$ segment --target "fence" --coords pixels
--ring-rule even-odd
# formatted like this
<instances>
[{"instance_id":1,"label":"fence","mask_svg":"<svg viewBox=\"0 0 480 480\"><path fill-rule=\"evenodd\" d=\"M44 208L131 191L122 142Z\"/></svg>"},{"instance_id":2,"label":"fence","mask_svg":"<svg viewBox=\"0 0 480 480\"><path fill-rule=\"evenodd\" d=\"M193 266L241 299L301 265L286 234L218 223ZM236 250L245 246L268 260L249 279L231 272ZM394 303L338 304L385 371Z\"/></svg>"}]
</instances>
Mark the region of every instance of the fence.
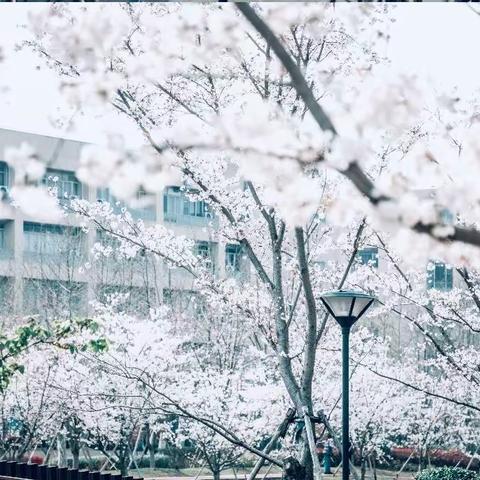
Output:
<instances>
[{"instance_id":1,"label":"fence","mask_svg":"<svg viewBox=\"0 0 480 480\"><path fill-rule=\"evenodd\" d=\"M29 463L21 463L13 461L0 461L0 478L10 477L33 480L134 480L134 476L122 476L119 474L104 473L99 471L95 471L72 469L65 467L61 467L46 465L41 465ZM143 478L136 477L135 480L143 480Z\"/></svg>"}]
</instances>

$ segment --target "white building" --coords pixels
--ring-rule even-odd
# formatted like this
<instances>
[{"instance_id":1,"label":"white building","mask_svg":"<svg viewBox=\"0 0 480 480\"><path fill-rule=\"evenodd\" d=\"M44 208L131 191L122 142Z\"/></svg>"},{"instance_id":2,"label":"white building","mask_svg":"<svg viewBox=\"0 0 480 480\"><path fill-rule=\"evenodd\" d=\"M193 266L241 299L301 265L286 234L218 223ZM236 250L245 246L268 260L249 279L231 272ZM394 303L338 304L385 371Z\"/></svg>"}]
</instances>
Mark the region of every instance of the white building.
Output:
<instances>
[{"instance_id":1,"label":"white building","mask_svg":"<svg viewBox=\"0 0 480 480\"><path fill-rule=\"evenodd\" d=\"M45 318L88 313L90 300L102 299L109 293L129 292L129 307L137 313L161 302L180 303L179 308L195 308L195 294L193 290L193 279L183 270L169 268L148 256L140 257L130 262L108 259L92 262L92 269L80 269L88 261L94 242L103 241L102 233L90 228L88 235L79 228L78 220L66 217L61 224L42 224L35 218L28 218L17 209L11 208L0 220L0 304L5 316L33 314ZM247 267L239 245L219 243L216 233L218 219L211 215L204 201L190 201L179 187L172 186L156 197L154 202L146 208L130 209L134 218L140 218L147 222L166 223L175 233L184 235L195 240L198 254L209 258L215 273L221 276L227 274L243 275ZM49 166L43 182L57 186L59 200L74 196L92 201L108 201L112 204L117 203L106 188L90 188L78 181L75 173L83 143L75 141L4 129L0 129L0 189L7 195L15 174L2 159L6 147L18 146L23 142L29 143ZM463 283L450 266L433 261L425 270L425 287L447 291ZM412 335L405 322L395 314L374 326L380 334L393 336L400 349L412 341ZM367 244L358 252L358 262L381 269L387 259L377 246Z\"/></svg>"},{"instance_id":2,"label":"white building","mask_svg":"<svg viewBox=\"0 0 480 480\"><path fill-rule=\"evenodd\" d=\"M42 224L35 218L29 218L17 209L11 208L0 219L0 297L4 312L19 314L37 314L49 318L59 307L63 314L87 313L89 301L109 293L127 291L132 292L132 308L137 310L159 301L172 301L182 297L182 292L190 292L194 281L183 271L161 267L148 256L130 262L117 262L113 259L106 259L104 263L94 261L94 268L85 270L80 268L88 259L95 242L102 239L102 234L91 229L86 235L79 227L78 220L66 217L61 224ZM190 201L178 186L168 188L147 207L130 210L134 218L149 222L166 223L176 234L183 234L195 241L198 254L209 258L216 273L220 275L240 273L241 267L240 249L238 245L219 243L216 237L217 219L213 217L204 201ZM57 188L60 201L67 195L94 201L109 201L112 205L116 202L107 189L88 188L74 176L83 143L74 141L4 129L0 129L0 187L6 196L16 173L1 160L7 147L19 146L23 141L31 145L48 166L43 182ZM186 299L192 295L184 295Z\"/></svg>"}]
</instances>

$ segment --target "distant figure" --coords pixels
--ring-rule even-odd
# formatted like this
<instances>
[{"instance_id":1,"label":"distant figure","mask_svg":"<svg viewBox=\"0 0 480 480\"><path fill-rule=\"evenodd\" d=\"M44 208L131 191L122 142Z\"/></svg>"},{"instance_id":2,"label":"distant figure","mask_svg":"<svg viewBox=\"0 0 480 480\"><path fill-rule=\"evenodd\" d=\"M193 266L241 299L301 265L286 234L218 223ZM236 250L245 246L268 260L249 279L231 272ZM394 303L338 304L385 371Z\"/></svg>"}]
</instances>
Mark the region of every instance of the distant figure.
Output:
<instances>
[{"instance_id":1,"label":"distant figure","mask_svg":"<svg viewBox=\"0 0 480 480\"><path fill-rule=\"evenodd\" d=\"M333 447L333 443L332 439L328 436L324 444L323 455L323 461L324 473L327 474L331 474L332 458Z\"/></svg>"}]
</instances>

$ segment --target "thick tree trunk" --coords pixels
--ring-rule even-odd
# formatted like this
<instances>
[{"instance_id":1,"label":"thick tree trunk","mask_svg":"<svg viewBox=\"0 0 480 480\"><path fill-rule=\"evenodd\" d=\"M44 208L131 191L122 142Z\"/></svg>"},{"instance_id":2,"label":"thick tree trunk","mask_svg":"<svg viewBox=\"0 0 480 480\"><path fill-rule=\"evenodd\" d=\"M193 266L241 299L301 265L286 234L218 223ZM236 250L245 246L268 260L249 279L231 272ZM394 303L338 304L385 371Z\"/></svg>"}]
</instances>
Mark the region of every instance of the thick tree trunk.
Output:
<instances>
[{"instance_id":1,"label":"thick tree trunk","mask_svg":"<svg viewBox=\"0 0 480 480\"><path fill-rule=\"evenodd\" d=\"M307 444L306 447L306 453L305 457L302 462L302 464L304 468L304 476L305 480L315 480L314 470L313 466L312 455L311 455Z\"/></svg>"},{"instance_id":2,"label":"thick tree trunk","mask_svg":"<svg viewBox=\"0 0 480 480\"><path fill-rule=\"evenodd\" d=\"M79 469L79 449L72 451L72 468L75 469Z\"/></svg>"},{"instance_id":3,"label":"thick tree trunk","mask_svg":"<svg viewBox=\"0 0 480 480\"><path fill-rule=\"evenodd\" d=\"M125 477L128 476L128 456L124 455L123 454L121 458L119 458L119 468L121 475L121 476Z\"/></svg>"},{"instance_id":4,"label":"thick tree trunk","mask_svg":"<svg viewBox=\"0 0 480 480\"><path fill-rule=\"evenodd\" d=\"M216 470L212 470L213 480L220 480L220 470L218 470L214 469Z\"/></svg>"},{"instance_id":5,"label":"thick tree trunk","mask_svg":"<svg viewBox=\"0 0 480 480\"><path fill-rule=\"evenodd\" d=\"M123 440L122 445L118 447L117 451L117 455L118 461L117 468L119 469L122 476L128 476L129 463L130 455L129 456L130 451L128 443L128 440Z\"/></svg>"}]
</instances>

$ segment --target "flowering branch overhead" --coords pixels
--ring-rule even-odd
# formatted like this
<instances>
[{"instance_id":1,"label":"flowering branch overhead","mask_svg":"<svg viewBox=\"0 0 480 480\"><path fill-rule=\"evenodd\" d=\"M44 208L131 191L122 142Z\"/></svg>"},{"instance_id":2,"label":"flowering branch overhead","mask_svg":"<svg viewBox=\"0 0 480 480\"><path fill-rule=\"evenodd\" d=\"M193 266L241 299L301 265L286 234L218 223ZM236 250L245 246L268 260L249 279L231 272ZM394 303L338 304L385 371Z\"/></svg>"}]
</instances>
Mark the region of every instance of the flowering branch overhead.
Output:
<instances>
[{"instance_id":1,"label":"flowering branch overhead","mask_svg":"<svg viewBox=\"0 0 480 480\"><path fill-rule=\"evenodd\" d=\"M269 27L248 3L238 2L236 7L267 42L288 72L293 85L320 128L325 131L332 133L334 137L339 135L330 119L320 106L299 67L294 61L281 42ZM438 234L444 225L437 223L428 223L418 222L411 226L412 230L429 235L442 242L457 241L473 245L480 246L480 231L476 229L454 226L448 234ZM382 202L395 203L395 199L385 195L379 194L374 184L356 161L352 160L346 169L339 171L353 183L356 187L374 206L381 207ZM316 161L322 161L321 155Z\"/></svg>"}]
</instances>

